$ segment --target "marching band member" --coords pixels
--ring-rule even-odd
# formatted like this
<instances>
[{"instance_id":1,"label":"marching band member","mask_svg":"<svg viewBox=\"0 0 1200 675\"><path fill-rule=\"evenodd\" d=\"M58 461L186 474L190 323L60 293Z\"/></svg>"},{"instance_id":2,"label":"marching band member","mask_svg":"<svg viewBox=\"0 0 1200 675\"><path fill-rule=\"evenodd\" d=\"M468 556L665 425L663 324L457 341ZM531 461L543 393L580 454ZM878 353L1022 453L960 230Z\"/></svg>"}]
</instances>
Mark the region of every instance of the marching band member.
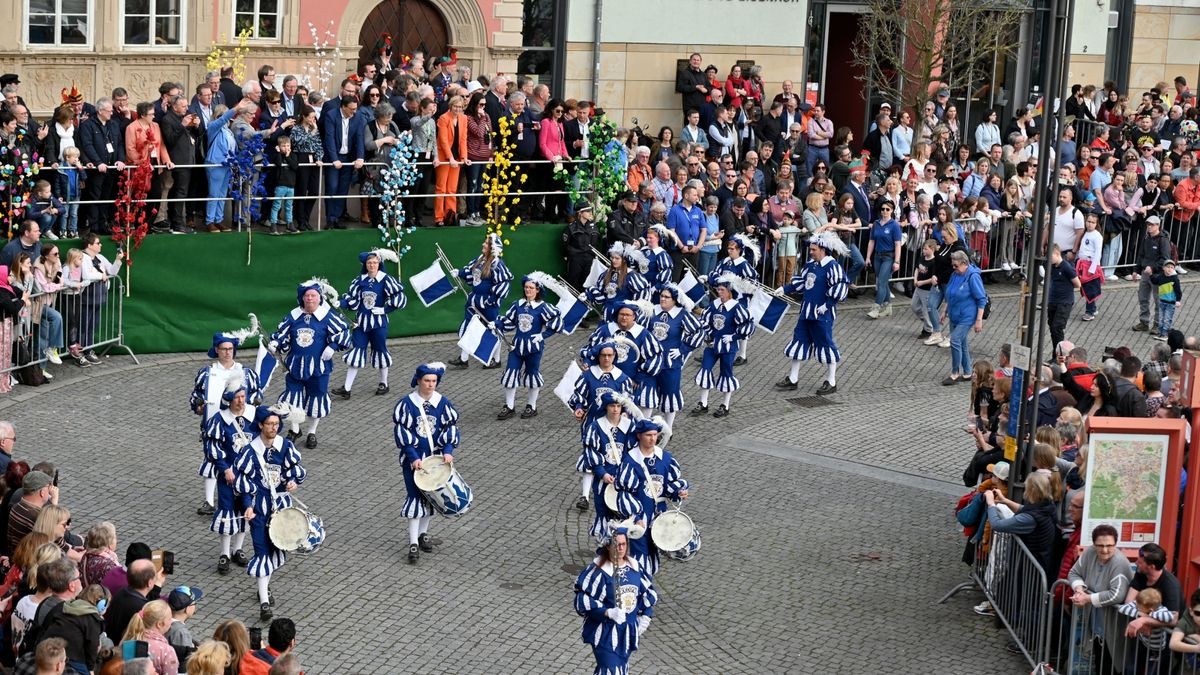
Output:
<instances>
[{"instance_id":1,"label":"marching band member","mask_svg":"<svg viewBox=\"0 0 1200 675\"><path fill-rule=\"evenodd\" d=\"M427 533L434 510L414 481L414 471L421 468L423 459L440 452L448 463L453 463L455 450L459 443L458 411L449 400L436 390L447 367L439 361L418 365L410 385L414 391L398 401L393 411L394 437L398 449L407 496L401 512L408 520L410 544L407 562L414 564L419 560L420 551L433 552L433 545Z\"/></svg>"},{"instance_id":2,"label":"marching band member","mask_svg":"<svg viewBox=\"0 0 1200 675\"><path fill-rule=\"evenodd\" d=\"M508 295L513 275L500 257L503 251L503 240L493 232L485 236L480 255L455 273L470 286L465 308L463 320L458 331L460 337L464 334L472 316L478 314L485 323L494 323L498 317L501 303ZM468 367L468 352L462 351L458 360L451 361L450 365L460 369ZM500 365L498 361L494 364L488 364L484 368L492 368Z\"/></svg>"},{"instance_id":3,"label":"marching band member","mask_svg":"<svg viewBox=\"0 0 1200 675\"><path fill-rule=\"evenodd\" d=\"M332 359L335 351L344 349L349 341L350 331L343 318L330 304L337 301L337 292L323 280L314 278L299 285L297 292L298 306L285 316L270 339L269 347L272 352L286 351L284 362L286 369L285 388L278 401L302 409L310 419L307 434L305 446L310 449L317 447L316 429L320 419L328 415L330 411L328 381L333 369Z\"/></svg>"},{"instance_id":4,"label":"marching band member","mask_svg":"<svg viewBox=\"0 0 1200 675\"><path fill-rule=\"evenodd\" d=\"M703 336L699 321L690 311L692 303L674 284L668 283L662 286L659 292L659 305L648 318L648 329L662 348L662 365L655 377L643 383L642 387L653 390L653 395L646 394L644 400L653 399L657 408L665 414L668 425L673 426L677 412L683 409L684 404L681 391L682 370L691 352L702 345ZM644 396L640 388L639 397Z\"/></svg>"},{"instance_id":5,"label":"marching band member","mask_svg":"<svg viewBox=\"0 0 1200 675\"><path fill-rule=\"evenodd\" d=\"M792 339L785 349L785 354L792 359L790 373L775 385L780 389L797 389L800 363L812 357L827 367L826 378L816 392L819 396L836 392L836 370L841 357L833 337L833 327L836 317L836 305L847 298L849 282L836 257L847 255L847 246L837 235L829 232L822 232L809 239L809 260L783 289L785 293L802 293L803 297L798 319Z\"/></svg>"},{"instance_id":6,"label":"marching band member","mask_svg":"<svg viewBox=\"0 0 1200 675\"><path fill-rule=\"evenodd\" d=\"M633 444L632 429L633 419L626 411L632 414L636 405L626 396L614 391L606 391L601 397L601 404L605 411L605 415L588 424L584 432L583 444L576 466L576 471L582 473L581 486L581 495L576 502L576 507L581 511L587 510L589 500L594 497L596 506L596 517L590 532L594 537L603 538L606 534L609 518L619 518L618 514L608 512L602 496L604 486L615 482L616 473L622 456Z\"/></svg>"},{"instance_id":7,"label":"marching band member","mask_svg":"<svg viewBox=\"0 0 1200 675\"><path fill-rule=\"evenodd\" d=\"M398 261L396 253L387 249L375 249L358 255L362 266L361 275L352 281L346 294L341 297L340 306L355 311L356 317L350 338L351 347L343 357L348 367L344 385L332 391L344 399L349 399L354 381L360 369L366 366L369 347L371 366L379 370L379 381L375 395L386 395L390 390L388 383L388 369L393 361L386 344L389 324L388 313L406 307L402 283L382 270L383 260Z\"/></svg>"},{"instance_id":8,"label":"marching band member","mask_svg":"<svg viewBox=\"0 0 1200 675\"><path fill-rule=\"evenodd\" d=\"M528 419L537 415L537 399L544 382L540 369L546 339L562 330L562 317L557 307L544 301L544 283L551 278L544 273L535 271L524 277L522 284L524 298L513 302L506 313L496 321L495 326L500 333L514 330L513 349L509 352L506 368L502 376L502 384L505 390L505 407L496 417L502 421L514 416L516 390L519 385L529 389L527 404L520 419Z\"/></svg>"},{"instance_id":9,"label":"marching band member","mask_svg":"<svg viewBox=\"0 0 1200 675\"><path fill-rule=\"evenodd\" d=\"M618 527L604 547L597 550L598 556L582 571L575 584L575 611L584 618L582 641L592 647L596 665L592 675L626 675L629 657L638 647L639 639L650 624L657 597L651 578L643 573L637 561L628 555L629 544L627 530Z\"/></svg>"},{"instance_id":10,"label":"marching band member","mask_svg":"<svg viewBox=\"0 0 1200 675\"><path fill-rule=\"evenodd\" d=\"M653 388L643 387L644 382L651 381L662 367L662 347L654 336L638 322L653 311L653 306L645 300L620 302L613 321L603 324L596 329L580 352L580 357L586 359L591 349L596 345L611 341L615 343L617 350L615 365L635 381L636 402L642 406L654 407Z\"/></svg>"},{"instance_id":11,"label":"marching band member","mask_svg":"<svg viewBox=\"0 0 1200 675\"><path fill-rule=\"evenodd\" d=\"M718 302L712 303L705 309L700 319L704 340L708 345L704 350L700 370L696 373L695 382L701 388L700 399L697 405L690 413L694 416L706 414L709 408L708 404L709 390L714 386L713 367L719 365L719 376L715 381L716 388L725 393L724 401L712 415L719 418L727 415L732 393L738 390L740 384L733 371L737 349L737 340L747 337L752 330L753 322L746 307L736 299L738 295L754 292L749 283L732 273L726 273L714 281Z\"/></svg>"},{"instance_id":12,"label":"marching band member","mask_svg":"<svg viewBox=\"0 0 1200 675\"><path fill-rule=\"evenodd\" d=\"M645 236L646 245L641 251L647 262L646 278L656 290L661 288L671 281L674 263L668 251L660 245L668 238L670 232L664 225L654 224L647 229Z\"/></svg>"},{"instance_id":13,"label":"marching band member","mask_svg":"<svg viewBox=\"0 0 1200 675\"><path fill-rule=\"evenodd\" d=\"M749 238L744 235L738 234L730 238L726 244L728 256L720 261L708 275L709 287L714 286L717 279L724 274L730 273L752 282L759 282L760 276L755 266L761 258L758 246ZM739 366L747 363L748 338L754 331L754 325L752 321L749 332L739 343L738 354L734 364ZM738 300L742 305L748 308L750 295L754 292L751 288Z\"/></svg>"},{"instance_id":14,"label":"marching band member","mask_svg":"<svg viewBox=\"0 0 1200 675\"><path fill-rule=\"evenodd\" d=\"M670 431L659 418L639 420L634 426L635 445L622 457L615 483L618 493L618 510L622 517L632 517L647 530L644 536L630 540L629 553L639 564L644 573L652 577L656 574L660 563L658 550L649 534L656 517L667 509L667 499L677 502L688 497L688 482L681 477L681 469L670 453L659 445L660 432L669 439Z\"/></svg>"},{"instance_id":15,"label":"marching band member","mask_svg":"<svg viewBox=\"0 0 1200 675\"><path fill-rule=\"evenodd\" d=\"M617 242L610 247L609 252L611 266L597 281L593 287L585 290L580 299L586 302L603 305L605 321L613 321L618 307L624 301L643 299L647 296L651 285L643 274L648 268L648 262L640 250L634 245Z\"/></svg>"},{"instance_id":16,"label":"marching band member","mask_svg":"<svg viewBox=\"0 0 1200 675\"><path fill-rule=\"evenodd\" d=\"M287 416L304 412L294 408L285 413L273 408L258 408L260 434L241 451L234 464L235 490L240 494L245 521L249 524L255 554L247 564L247 574L256 578L261 620L268 621L272 618L273 598L268 590L271 576L285 561L285 553L274 545L268 534L269 519L274 512L292 506L291 492L306 479L306 471L301 464L300 452L292 442L279 433L282 423Z\"/></svg>"},{"instance_id":17,"label":"marching band member","mask_svg":"<svg viewBox=\"0 0 1200 675\"><path fill-rule=\"evenodd\" d=\"M218 573L223 575L229 572L232 551L232 561L240 566L246 566L248 561L243 549L246 522L238 506L234 488L236 480L235 465L240 453L259 433L256 407L246 403L248 390L243 380L230 379L222 396L221 411L211 419L205 430L206 456L218 476L216 491L217 503L209 530L220 535L221 551L217 567Z\"/></svg>"},{"instance_id":18,"label":"marching band member","mask_svg":"<svg viewBox=\"0 0 1200 675\"><path fill-rule=\"evenodd\" d=\"M589 424L605 414L601 401L602 395L607 391L614 391L627 395L632 392L633 380L624 372L615 366L617 347L615 342L610 341L594 345L588 353L585 364L593 364L582 372L576 381L573 392L568 401L576 419L581 422L581 440Z\"/></svg>"},{"instance_id":19,"label":"marching band member","mask_svg":"<svg viewBox=\"0 0 1200 675\"><path fill-rule=\"evenodd\" d=\"M201 416L201 439L204 450L198 474L204 478L204 501L196 512L201 515L210 515L214 514L217 485L217 475L208 457L205 432L212 419L220 412L227 381L240 379L245 385L248 400L253 403L261 402L263 396L257 374L252 368L246 368L234 360L241 342L259 331L257 317L251 313L251 326L240 331L214 334L208 356L217 360L199 369L190 397L190 406L194 413Z\"/></svg>"}]
</instances>

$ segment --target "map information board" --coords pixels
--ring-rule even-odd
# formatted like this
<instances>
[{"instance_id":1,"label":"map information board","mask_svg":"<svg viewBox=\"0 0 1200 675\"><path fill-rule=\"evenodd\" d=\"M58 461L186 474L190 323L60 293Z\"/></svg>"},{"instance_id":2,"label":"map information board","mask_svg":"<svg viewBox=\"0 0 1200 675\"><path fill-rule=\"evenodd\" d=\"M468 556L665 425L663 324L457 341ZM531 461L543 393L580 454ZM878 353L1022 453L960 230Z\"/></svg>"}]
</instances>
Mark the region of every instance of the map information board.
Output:
<instances>
[{"instance_id":1,"label":"map information board","mask_svg":"<svg viewBox=\"0 0 1200 675\"><path fill-rule=\"evenodd\" d=\"M1159 541L1161 517L1170 436L1166 435L1094 433L1090 436L1081 544L1086 546L1091 544L1091 530L1099 524L1111 524L1118 532L1118 548L1137 548L1146 543Z\"/></svg>"}]
</instances>

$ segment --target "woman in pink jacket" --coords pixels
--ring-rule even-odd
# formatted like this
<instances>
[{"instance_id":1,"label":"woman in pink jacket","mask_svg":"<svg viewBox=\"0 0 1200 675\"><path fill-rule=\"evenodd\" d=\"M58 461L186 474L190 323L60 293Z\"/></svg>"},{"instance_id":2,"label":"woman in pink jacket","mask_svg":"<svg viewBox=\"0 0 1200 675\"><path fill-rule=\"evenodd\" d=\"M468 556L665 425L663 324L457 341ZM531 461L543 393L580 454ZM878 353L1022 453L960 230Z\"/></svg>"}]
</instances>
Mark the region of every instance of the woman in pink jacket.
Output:
<instances>
[{"instance_id":1,"label":"woman in pink jacket","mask_svg":"<svg viewBox=\"0 0 1200 675\"><path fill-rule=\"evenodd\" d=\"M544 175L551 176L560 163L570 159L564 139L563 116L565 106L561 99L551 99L546 106L540 123L539 146L543 159L555 163L547 166ZM545 217L547 222L561 222L566 213L566 195L565 194L547 195ZM545 183L548 190L560 187L554 180L548 179Z\"/></svg>"}]
</instances>

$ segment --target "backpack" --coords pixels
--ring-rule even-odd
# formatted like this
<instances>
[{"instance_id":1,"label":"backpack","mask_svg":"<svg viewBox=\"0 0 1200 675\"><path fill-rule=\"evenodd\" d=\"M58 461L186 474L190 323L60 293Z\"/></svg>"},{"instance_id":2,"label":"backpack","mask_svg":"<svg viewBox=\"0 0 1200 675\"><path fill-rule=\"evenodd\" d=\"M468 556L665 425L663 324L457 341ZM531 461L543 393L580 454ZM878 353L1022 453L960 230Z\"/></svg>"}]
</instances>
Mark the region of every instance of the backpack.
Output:
<instances>
[{"instance_id":1,"label":"backpack","mask_svg":"<svg viewBox=\"0 0 1200 675\"><path fill-rule=\"evenodd\" d=\"M35 666L33 658L34 653L44 631L47 618L52 611L65 603L62 599L52 595L48 597L39 604L18 648L18 653L22 658L18 660L18 668L16 672L20 672L20 662L27 657L30 665ZM37 672L35 668L30 673Z\"/></svg>"}]
</instances>

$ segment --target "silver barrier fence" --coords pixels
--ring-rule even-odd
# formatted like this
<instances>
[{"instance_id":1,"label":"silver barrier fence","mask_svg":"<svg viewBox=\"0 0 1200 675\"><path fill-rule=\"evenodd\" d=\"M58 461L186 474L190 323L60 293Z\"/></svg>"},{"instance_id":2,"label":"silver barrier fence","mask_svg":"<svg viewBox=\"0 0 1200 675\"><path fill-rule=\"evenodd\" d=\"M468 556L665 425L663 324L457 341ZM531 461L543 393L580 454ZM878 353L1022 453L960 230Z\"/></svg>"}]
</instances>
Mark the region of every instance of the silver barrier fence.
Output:
<instances>
[{"instance_id":1,"label":"silver barrier fence","mask_svg":"<svg viewBox=\"0 0 1200 675\"><path fill-rule=\"evenodd\" d=\"M64 288L56 292L32 294L26 311L11 322L13 339L10 363L0 363L0 376L22 378L21 371L30 366L44 368L49 360L48 349L58 347L57 351L65 363L69 364L76 353L98 352L104 356L116 349L126 352L137 364L139 360L124 340L124 286L120 276L112 276L105 282L97 282L81 288ZM104 284L104 288L94 287L96 283Z\"/></svg>"},{"instance_id":2,"label":"silver barrier fence","mask_svg":"<svg viewBox=\"0 0 1200 675\"><path fill-rule=\"evenodd\" d=\"M1057 673L1080 675L1095 673L1123 673L1131 675L1200 675L1200 636L1189 637L1182 632L1176 633L1172 622L1162 624L1148 617L1145 609L1125 603L1126 597L1113 605L1098 607L1089 605L1077 606L1070 601L1072 592L1067 580L1058 580L1053 584L1048 600L1049 620L1046 627L1047 649L1040 662L1048 664ZM1190 591L1184 590L1184 613L1192 609L1187 603ZM1136 619L1140 625L1131 628L1131 623Z\"/></svg>"}]
</instances>

